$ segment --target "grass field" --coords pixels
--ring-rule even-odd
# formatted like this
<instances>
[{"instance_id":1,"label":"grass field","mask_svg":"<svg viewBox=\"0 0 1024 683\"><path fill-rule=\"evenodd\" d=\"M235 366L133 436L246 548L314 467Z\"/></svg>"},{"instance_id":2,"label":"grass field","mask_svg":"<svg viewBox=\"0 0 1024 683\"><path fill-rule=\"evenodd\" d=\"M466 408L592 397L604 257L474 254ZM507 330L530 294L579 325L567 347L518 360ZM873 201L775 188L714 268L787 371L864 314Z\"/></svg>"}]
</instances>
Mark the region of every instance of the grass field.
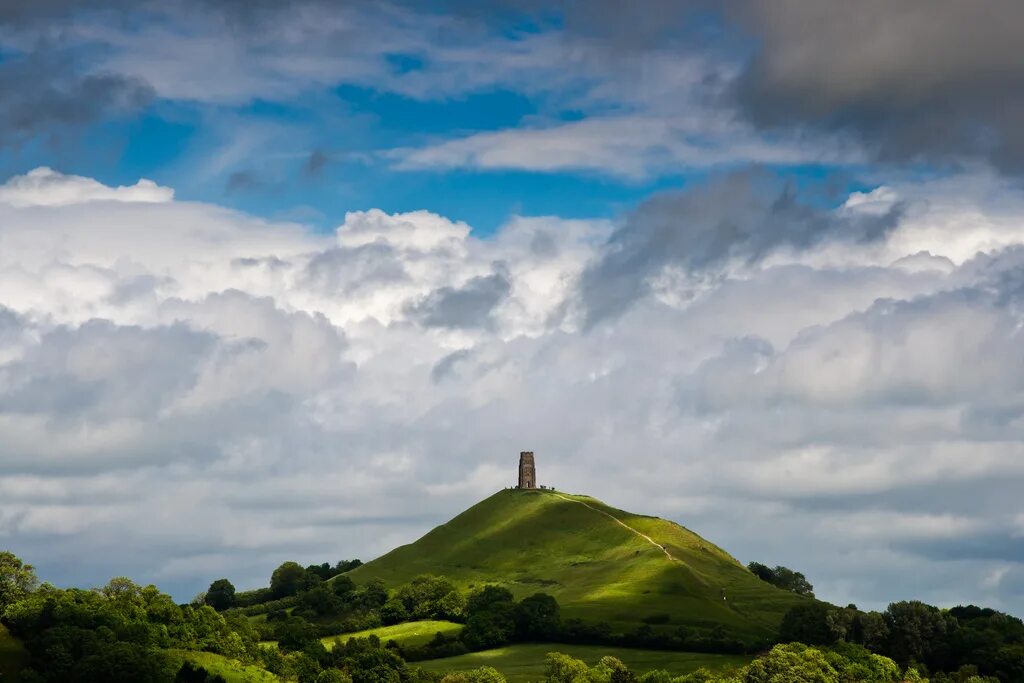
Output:
<instances>
[{"instance_id":1,"label":"grass field","mask_svg":"<svg viewBox=\"0 0 1024 683\"><path fill-rule=\"evenodd\" d=\"M806 599L758 580L728 553L675 523L618 510L592 498L545 491L502 490L407 546L403 546L348 573L358 584L378 577L391 587L407 582L419 574L444 575L465 589L492 582L507 586L518 598L537 592L547 592L558 599L564 617L578 617L591 621L605 621L622 630L633 628L645 617L668 614L671 629L678 625L709 628L719 625L738 637L759 638L772 636L787 610Z\"/></svg>"},{"instance_id":2,"label":"grass field","mask_svg":"<svg viewBox=\"0 0 1024 683\"><path fill-rule=\"evenodd\" d=\"M597 663L602 656L610 655L619 658L634 672L664 669L676 675L688 673L702 666L715 671L731 670L749 663L752 657L739 655L718 655L575 645L551 644L526 644L467 654L462 656L412 663L429 671L453 671L476 668L482 666L491 666L504 674L510 683L525 683L542 680L544 674L546 653L554 651L561 652L583 660L592 665Z\"/></svg>"},{"instance_id":3,"label":"grass field","mask_svg":"<svg viewBox=\"0 0 1024 683\"><path fill-rule=\"evenodd\" d=\"M365 638L375 634L383 643L393 640L403 647L416 647L426 644L439 632L452 636L462 631L463 625L447 621L426 620L411 622L325 637L320 640L328 650L334 646L336 639L346 643L350 638ZM276 641L264 641L261 645L276 646Z\"/></svg>"},{"instance_id":4,"label":"grass field","mask_svg":"<svg viewBox=\"0 0 1024 683\"><path fill-rule=\"evenodd\" d=\"M7 683L18 681L20 670L28 664L28 654L18 640L14 638L4 626L0 623L0 679Z\"/></svg>"},{"instance_id":5,"label":"grass field","mask_svg":"<svg viewBox=\"0 0 1024 683\"><path fill-rule=\"evenodd\" d=\"M333 647L335 640L340 639L343 643L352 638L365 638L373 635L378 637L382 643L393 640L403 647L416 647L426 644L439 632L450 636L458 633L464 628L461 624L445 621L426 620L410 622L339 635L321 639L325 646L329 649Z\"/></svg>"},{"instance_id":6,"label":"grass field","mask_svg":"<svg viewBox=\"0 0 1024 683\"><path fill-rule=\"evenodd\" d=\"M169 653L181 662L188 660L203 667L211 673L223 676L228 683L278 683L281 679L259 667L244 665L237 661L213 653L178 650L170 650Z\"/></svg>"}]
</instances>

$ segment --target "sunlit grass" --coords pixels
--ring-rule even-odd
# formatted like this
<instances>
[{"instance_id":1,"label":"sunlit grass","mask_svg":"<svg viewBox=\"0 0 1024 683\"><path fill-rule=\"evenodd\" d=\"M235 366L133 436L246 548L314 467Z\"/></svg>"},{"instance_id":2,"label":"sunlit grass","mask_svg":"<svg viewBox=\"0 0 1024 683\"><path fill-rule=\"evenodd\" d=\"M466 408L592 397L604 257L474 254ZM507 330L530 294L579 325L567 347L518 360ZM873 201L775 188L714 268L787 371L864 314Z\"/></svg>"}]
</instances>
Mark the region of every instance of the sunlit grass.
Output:
<instances>
[{"instance_id":1,"label":"sunlit grass","mask_svg":"<svg viewBox=\"0 0 1024 683\"><path fill-rule=\"evenodd\" d=\"M676 676L691 672L700 667L705 667L715 671L729 671L743 666L751 660L751 656L733 655L719 655L591 646L555 644L525 644L478 652L460 656L415 663L430 671L455 671L490 666L502 672L511 683L523 683L542 680L544 673L544 660L547 652L561 652L583 660L593 666L602 656L609 655L619 658L633 671L641 672L663 668Z\"/></svg>"},{"instance_id":2,"label":"sunlit grass","mask_svg":"<svg viewBox=\"0 0 1024 683\"><path fill-rule=\"evenodd\" d=\"M171 650L167 651L179 662L189 661L202 667L212 674L223 676L228 683L278 683L281 679L260 667L245 665L239 662L214 653L182 650Z\"/></svg>"},{"instance_id":3,"label":"sunlit grass","mask_svg":"<svg viewBox=\"0 0 1024 683\"><path fill-rule=\"evenodd\" d=\"M670 614L670 624L658 628L673 629L680 625L707 628L718 625L739 636L760 638L772 636L786 610L804 599L758 580L725 551L676 523L614 509L591 497L541 491L502 490L419 539L348 573L357 583L378 577L394 588L420 574L445 575L465 590L493 582L507 587L519 598L541 591L557 597L565 616L604 621L621 631L635 628L646 616ZM623 521L627 529L601 512ZM667 558L661 545L676 559ZM650 537L650 542L632 530Z\"/></svg>"},{"instance_id":4,"label":"sunlit grass","mask_svg":"<svg viewBox=\"0 0 1024 683\"><path fill-rule=\"evenodd\" d=\"M445 621L429 620L404 623L322 638L321 642L329 649L333 647L336 640L340 639L343 643L352 638L365 638L371 636L377 636L382 643L394 641L403 647L416 647L426 644L439 632L449 636L457 635L464 628L461 624Z\"/></svg>"}]
</instances>

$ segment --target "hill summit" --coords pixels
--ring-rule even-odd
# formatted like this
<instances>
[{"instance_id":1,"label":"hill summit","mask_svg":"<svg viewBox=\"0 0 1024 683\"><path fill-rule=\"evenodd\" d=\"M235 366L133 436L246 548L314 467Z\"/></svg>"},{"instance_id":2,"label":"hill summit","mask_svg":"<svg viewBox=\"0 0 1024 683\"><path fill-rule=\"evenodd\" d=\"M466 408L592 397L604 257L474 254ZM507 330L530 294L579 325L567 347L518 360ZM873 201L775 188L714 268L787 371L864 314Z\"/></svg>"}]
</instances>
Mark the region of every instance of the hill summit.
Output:
<instances>
[{"instance_id":1,"label":"hill summit","mask_svg":"<svg viewBox=\"0 0 1024 683\"><path fill-rule=\"evenodd\" d=\"M542 489L510 489L497 492L409 545L402 546L352 571L349 575L358 582L377 578L394 587L422 574L444 575L465 589L493 583L508 587L518 598L541 591L557 598L565 617L607 623L615 629L632 629L641 623L666 624L702 629L722 628L729 634L746 639L774 636L785 611L808 600L761 581L724 550L674 522L615 509L594 498Z\"/></svg>"}]
</instances>

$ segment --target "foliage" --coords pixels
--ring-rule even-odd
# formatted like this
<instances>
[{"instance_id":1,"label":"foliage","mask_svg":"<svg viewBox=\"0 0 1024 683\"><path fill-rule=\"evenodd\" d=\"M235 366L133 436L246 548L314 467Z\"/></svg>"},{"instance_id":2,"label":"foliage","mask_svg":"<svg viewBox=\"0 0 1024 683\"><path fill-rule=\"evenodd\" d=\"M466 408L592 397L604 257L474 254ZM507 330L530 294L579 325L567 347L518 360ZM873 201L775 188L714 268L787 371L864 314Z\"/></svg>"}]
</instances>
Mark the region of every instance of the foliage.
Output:
<instances>
[{"instance_id":1,"label":"foliage","mask_svg":"<svg viewBox=\"0 0 1024 683\"><path fill-rule=\"evenodd\" d=\"M483 666L478 668L465 671L449 673L441 679L440 683L506 683L505 677L498 671L492 667L487 666Z\"/></svg>"},{"instance_id":2,"label":"foliage","mask_svg":"<svg viewBox=\"0 0 1024 683\"><path fill-rule=\"evenodd\" d=\"M236 602L236 593L234 585L228 579L224 578L213 581L204 596L204 602L218 611L223 611L235 606Z\"/></svg>"},{"instance_id":3,"label":"foliage","mask_svg":"<svg viewBox=\"0 0 1024 683\"><path fill-rule=\"evenodd\" d=\"M310 574L302 566L295 562L287 561L280 565L272 574L270 584L270 589L273 596L279 599L295 595L301 591L311 588L320 579L314 574Z\"/></svg>"},{"instance_id":4,"label":"foliage","mask_svg":"<svg viewBox=\"0 0 1024 683\"><path fill-rule=\"evenodd\" d=\"M450 618L456 615L450 615L443 606L442 601L451 594L459 594L451 582L445 578L428 575L421 575L416 577L410 582L398 588L395 594L395 599L403 605L409 618L416 619L427 619Z\"/></svg>"},{"instance_id":5,"label":"foliage","mask_svg":"<svg viewBox=\"0 0 1024 683\"><path fill-rule=\"evenodd\" d=\"M501 672L510 683L531 683L545 679L546 654L554 650L586 662L588 667L598 665L602 657L611 655L623 661L634 672L661 670L662 679L645 681L645 683L669 683L674 679L691 673L700 668L717 672L736 669L749 663L752 658L748 656L704 654L603 646L534 644L511 645L498 649L421 662L416 665L433 672L445 672L475 669L481 666L490 666Z\"/></svg>"},{"instance_id":6,"label":"foliage","mask_svg":"<svg viewBox=\"0 0 1024 683\"><path fill-rule=\"evenodd\" d=\"M515 634L516 628L515 616L516 606L512 593L505 588L489 585L472 593L468 598L466 610L468 616L465 628L462 633L462 639L469 649L476 650L496 647L509 643Z\"/></svg>"},{"instance_id":7,"label":"foliage","mask_svg":"<svg viewBox=\"0 0 1024 683\"><path fill-rule=\"evenodd\" d=\"M771 568L763 564L751 561L747 566L748 570L760 579L777 587L803 596L814 597L813 587L803 574L782 566Z\"/></svg>"},{"instance_id":8,"label":"foliage","mask_svg":"<svg viewBox=\"0 0 1024 683\"><path fill-rule=\"evenodd\" d=\"M513 614L516 638L521 641L532 640L544 641L554 638L559 631L560 623L560 609L556 600L548 594L538 593L524 599L517 605Z\"/></svg>"},{"instance_id":9,"label":"foliage","mask_svg":"<svg viewBox=\"0 0 1024 683\"><path fill-rule=\"evenodd\" d=\"M975 675L982 678L989 676L1007 682L1024 680L1024 624L1021 620L994 610L970 606L944 610L916 601L891 603L884 613L859 611L853 606L839 609L819 602L795 608L784 617L780 633L782 639L825 645L842 642L858 643L874 653L890 657L901 665L939 672L964 672L964 681Z\"/></svg>"},{"instance_id":10,"label":"foliage","mask_svg":"<svg viewBox=\"0 0 1024 683\"><path fill-rule=\"evenodd\" d=\"M37 587L38 581L33 567L25 563L9 551L0 551L0 615L7 606L21 599Z\"/></svg>"},{"instance_id":11,"label":"foliage","mask_svg":"<svg viewBox=\"0 0 1024 683\"><path fill-rule=\"evenodd\" d=\"M204 668L191 662L186 661L180 667L174 679L175 683L226 683L226 679L223 676L212 674Z\"/></svg>"},{"instance_id":12,"label":"foliage","mask_svg":"<svg viewBox=\"0 0 1024 683\"><path fill-rule=\"evenodd\" d=\"M135 683L164 683L173 679L178 667L167 654L167 647L216 652L235 658L252 658L257 650L256 642L231 629L223 617L210 607L179 606L153 586L141 587L122 577L116 577L99 590L59 589L46 585L8 606L4 612L4 620L11 632L22 640L31 657L30 664L36 678L45 681L131 681Z\"/></svg>"}]
</instances>

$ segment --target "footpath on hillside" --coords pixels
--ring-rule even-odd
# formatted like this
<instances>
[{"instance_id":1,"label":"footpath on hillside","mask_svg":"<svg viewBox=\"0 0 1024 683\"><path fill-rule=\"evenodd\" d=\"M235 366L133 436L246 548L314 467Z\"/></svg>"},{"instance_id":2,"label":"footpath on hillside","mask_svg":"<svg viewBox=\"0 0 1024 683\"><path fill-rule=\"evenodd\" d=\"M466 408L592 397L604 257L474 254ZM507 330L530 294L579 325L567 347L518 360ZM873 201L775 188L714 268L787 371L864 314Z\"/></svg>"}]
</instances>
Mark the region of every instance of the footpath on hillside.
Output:
<instances>
[{"instance_id":1,"label":"footpath on hillside","mask_svg":"<svg viewBox=\"0 0 1024 683\"><path fill-rule=\"evenodd\" d=\"M632 527L613 515L605 511L595 507L583 501L571 498L564 495L552 492L550 494L569 502L577 503L586 507L613 520L615 522L651 544L661 550L670 561L682 561L677 558L673 557L665 547L647 535Z\"/></svg>"}]
</instances>

